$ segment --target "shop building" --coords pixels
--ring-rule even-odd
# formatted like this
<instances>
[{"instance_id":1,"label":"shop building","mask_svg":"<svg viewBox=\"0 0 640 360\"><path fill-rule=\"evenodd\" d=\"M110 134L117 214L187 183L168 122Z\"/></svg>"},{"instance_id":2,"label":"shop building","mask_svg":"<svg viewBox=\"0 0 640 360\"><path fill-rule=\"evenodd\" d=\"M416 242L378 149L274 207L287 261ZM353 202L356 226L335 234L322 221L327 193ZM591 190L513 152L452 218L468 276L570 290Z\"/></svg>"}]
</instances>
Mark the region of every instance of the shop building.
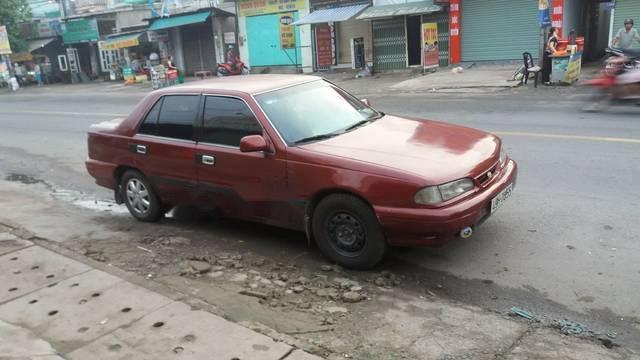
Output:
<instances>
[{"instance_id":1,"label":"shop building","mask_svg":"<svg viewBox=\"0 0 640 360\"><path fill-rule=\"evenodd\" d=\"M375 71L383 71L403 69L414 67L420 69L423 65L423 49L422 24L436 22L439 54L438 58L440 66L447 66L449 62L449 16L446 6L437 4L432 1L418 1L374 0L372 6L364 10L356 19L366 21L370 23L372 34L373 67Z\"/></svg>"},{"instance_id":2,"label":"shop building","mask_svg":"<svg viewBox=\"0 0 640 360\"><path fill-rule=\"evenodd\" d=\"M174 62L177 68L184 74L191 76L200 71L210 71L215 74L217 63L225 62L225 55L229 47L233 47L236 41L234 14L225 11L220 9L214 7L183 13L173 14L169 17L150 18L148 31L152 39L157 42L161 57L165 59L170 55L174 58Z\"/></svg>"},{"instance_id":3,"label":"shop building","mask_svg":"<svg viewBox=\"0 0 640 360\"><path fill-rule=\"evenodd\" d=\"M22 24L20 36L28 41L28 49L23 52L13 54L10 58L13 64L17 63L24 66L28 70L33 69L37 63L40 67L44 83L64 81L64 77L57 64L57 56L65 53L60 36L62 31L59 21L45 18L40 18L30 23Z\"/></svg>"},{"instance_id":4,"label":"shop building","mask_svg":"<svg viewBox=\"0 0 640 360\"><path fill-rule=\"evenodd\" d=\"M369 0L310 0L311 13L294 22L296 26L311 25L313 61L314 70L327 70L331 68L343 68L358 69L373 64L372 39L371 26L369 22L355 19L355 17L361 13L370 5Z\"/></svg>"},{"instance_id":5,"label":"shop building","mask_svg":"<svg viewBox=\"0 0 640 360\"><path fill-rule=\"evenodd\" d=\"M57 60L59 68L63 71L68 73L72 82L83 82L98 78L103 71L100 64L98 43L102 37L106 37L114 32L116 28L115 12L105 12L105 13L87 16L68 17L64 22L62 37L63 43L66 48L66 54L59 55Z\"/></svg>"},{"instance_id":6,"label":"shop building","mask_svg":"<svg viewBox=\"0 0 640 360\"><path fill-rule=\"evenodd\" d=\"M460 13L459 24L460 45L461 52L460 61L465 62L507 61L522 60L522 52L529 52L538 58L541 47L538 1L524 0L450 0L451 6L455 3L459 3ZM597 60L604 54L604 50L621 27L625 18L632 18L640 23L640 0L548 0L551 25L560 29L560 38L568 38L572 30L577 37L585 37L584 60Z\"/></svg>"},{"instance_id":7,"label":"shop building","mask_svg":"<svg viewBox=\"0 0 640 360\"><path fill-rule=\"evenodd\" d=\"M293 24L309 13L309 7L308 0L274 0L270 1L258 0L238 0L237 4L238 24L238 42L241 59L250 67L253 74L268 69L279 72L313 72L313 63L311 26L308 24L297 26Z\"/></svg>"}]
</instances>

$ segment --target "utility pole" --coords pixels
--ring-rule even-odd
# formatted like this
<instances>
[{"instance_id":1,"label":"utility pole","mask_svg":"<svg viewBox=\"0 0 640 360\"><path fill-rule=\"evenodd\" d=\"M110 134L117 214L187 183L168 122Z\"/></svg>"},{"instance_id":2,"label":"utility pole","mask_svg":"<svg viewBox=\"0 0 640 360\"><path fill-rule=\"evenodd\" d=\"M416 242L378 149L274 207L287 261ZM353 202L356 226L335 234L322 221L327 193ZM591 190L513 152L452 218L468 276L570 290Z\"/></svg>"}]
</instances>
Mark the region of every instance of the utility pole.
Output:
<instances>
[{"instance_id":1,"label":"utility pole","mask_svg":"<svg viewBox=\"0 0 640 360\"><path fill-rule=\"evenodd\" d=\"M58 0L60 4L61 16L64 20L68 15L68 12L66 0Z\"/></svg>"}]
</instances>

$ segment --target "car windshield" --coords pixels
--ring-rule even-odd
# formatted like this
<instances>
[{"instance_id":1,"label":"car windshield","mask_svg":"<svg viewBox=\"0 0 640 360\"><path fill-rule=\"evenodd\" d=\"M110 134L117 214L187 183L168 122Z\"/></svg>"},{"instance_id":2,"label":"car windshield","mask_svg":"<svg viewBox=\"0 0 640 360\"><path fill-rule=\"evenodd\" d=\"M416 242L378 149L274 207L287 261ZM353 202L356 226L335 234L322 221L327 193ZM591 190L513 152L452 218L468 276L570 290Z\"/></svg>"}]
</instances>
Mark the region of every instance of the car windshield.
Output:
<instances>
[{"instance_id":1,"label":"car windshield","mask_svg":"<svg viewBox=\"0 0 640 360\"><path fill-rule=\"evenodd\" d=\"M339 135L379 118L382 115L339 88L325 81L314 81L262 94L255 96L264 111L288 145L297 144L323 139Z\"/></svg>"}]
</instances>

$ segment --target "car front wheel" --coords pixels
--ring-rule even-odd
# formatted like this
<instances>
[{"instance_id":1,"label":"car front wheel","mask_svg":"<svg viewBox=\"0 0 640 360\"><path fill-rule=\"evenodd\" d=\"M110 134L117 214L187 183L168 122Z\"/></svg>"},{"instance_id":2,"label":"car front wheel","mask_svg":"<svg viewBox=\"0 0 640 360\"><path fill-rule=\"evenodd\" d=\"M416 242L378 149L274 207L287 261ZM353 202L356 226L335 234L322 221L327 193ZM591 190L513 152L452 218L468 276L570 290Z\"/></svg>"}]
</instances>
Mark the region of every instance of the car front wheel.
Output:
<instances>
[{"instance_id":1,"label":"car front wheel","mask_svg":"<svg viewBox=\"0 0 640 360\"><path fill-rule=\"evenodd\" d=\"M334 194L323 199L314 210L312 222L313 235L321 251L332 260L339 264L349 268L360 269L367 269L376 265L384 257L387 247L386 241L381 227L371 207L357 197L346 194Z\"/></svg>"},{"instance_id":2,"label":"car front wheel","mask_svg":"<svg viewBox=\"0 0 640 360\"><path fill-rule=\"evenodd\" d=\"M123 174L121 182L121 186L122 196L129 211L136 219L146 222L154 222L159 220L163 213L162 205L146 177L138 171L130 170Z\"/></svg>"}]
</instances>

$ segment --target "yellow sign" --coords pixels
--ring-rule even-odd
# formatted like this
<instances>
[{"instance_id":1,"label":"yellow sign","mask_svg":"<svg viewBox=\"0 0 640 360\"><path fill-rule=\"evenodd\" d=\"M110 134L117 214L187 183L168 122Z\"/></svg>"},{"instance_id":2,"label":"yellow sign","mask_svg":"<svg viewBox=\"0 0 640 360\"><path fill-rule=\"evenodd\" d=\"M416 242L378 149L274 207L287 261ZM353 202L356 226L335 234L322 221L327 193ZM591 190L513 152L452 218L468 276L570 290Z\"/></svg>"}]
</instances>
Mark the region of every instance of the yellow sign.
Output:
<instances>
[{"instance_id":1,"label":"yellow sign","mask_svg":"<svg viewBox=\"0 0 640 360\"><path fill-rule=\"evenodd\" d=\"M295 25L293 25L294 21L294 13L284 13L279 15L280 41L282 49L294 49L296 46Z\"/></svg>"},{"instance_id":2,"label":"yellow sign","mask_svg":"<svg viewBox=\"0 0 640 360\"><path fill-rule=\"evenodd\" d=\"M251 16L299 10L307 8L307 0L239 0L239 16Z\"/></svg>"},{"instance_id":3,"label":"yellow sign","mask_svg":"<svg viewBox=\"0 0 640 360\"><path fill-rule=\"evenodd\" d=\"M439 59L438 36L438 32L437 23L422 23L423 59L423 66L425 69L437 67L439 66Z\"/></svg>"},{"instance_id":4,"label":"yellow sign","mask_svg":"<svg viewBox=\"0 0 640 360\"><path fill-rule=\"evenodd\" d=\"M566 73L563 81L570 84L574 82L579 78L581 70L581 56L572 55L569 61Z\"/></svg>"},{"instance_id":5,"label":"yellow sign","mask_svg":"<svg viewBox=\"0 0 640 360\"><path fill-rule=\"evenodd\" d=\"M33 59L33 55L29 52L20 52L11 55L11 61L14 62L19 62L32 61Z\"/></svg>"},{"instance_id":6,"label":"yellow sign","mask_svg":"<svg viewBox=\"0 0 640 360\"><path fill-rule=\"evenodd\" d=\"M103 41L99 42L99 50L114 50L122 48L133 47L139 45L139 40L136 36L136 38L118 40L108 41Z\"/></svg>"},{"instance_id":7,"label":"yellow sign","mask_svg":"<svg viewBox=\"0 0 640 360\"><path fill-rule=\"evenodd\" d=\"M5 26L0 26L0 55L5 55L12 54L7 31Z\"/></svg>"}]
</instances>

